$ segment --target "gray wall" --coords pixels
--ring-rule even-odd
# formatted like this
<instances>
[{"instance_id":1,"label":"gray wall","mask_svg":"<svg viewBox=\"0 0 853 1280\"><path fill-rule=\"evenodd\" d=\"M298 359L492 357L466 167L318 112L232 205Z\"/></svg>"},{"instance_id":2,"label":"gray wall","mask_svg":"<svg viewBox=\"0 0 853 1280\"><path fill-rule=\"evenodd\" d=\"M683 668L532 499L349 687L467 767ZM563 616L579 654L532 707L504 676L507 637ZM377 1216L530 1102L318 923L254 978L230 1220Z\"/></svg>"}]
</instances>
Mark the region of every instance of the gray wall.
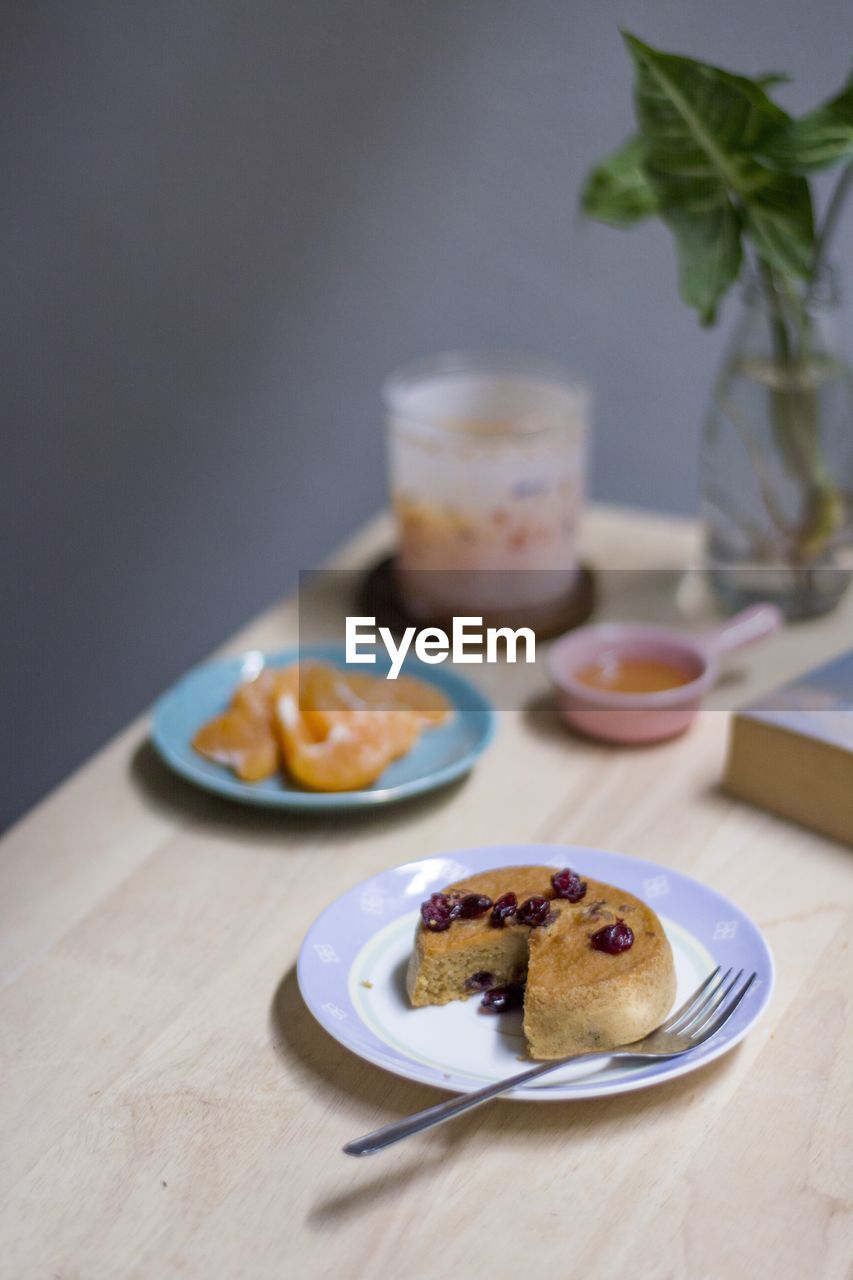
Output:
<instances>
[{"instance_id":1,"label":"gray wall","mask_svg":"<svg viewBox=\"0 0 853 1280\"><path fill-rule=\"evenodd\" d=\"M853 9L847 0L656 0L561 0L224 0L123 3L23 2L5 5L2 58L3 454L2 664L8 757L0 782L0 822L20 812L182 671L283 590L382 502L385 480L377 389L385 371L406 358L453 346L520 347L566 358L594 381L598 400L592 491L600 497L689 512L694 507L699 421L725 328L704 334L676 299L670 242L658 226L627 234L575 223L576 194L587 164L621 138L629 127L630 75L616 25L622 22L654 42L749 71L786 68L797 76L783 97L799 110L842 81L853 45ZM853 218L848 217L836 257L851 260Z\"/></svg>"}]
</instances>

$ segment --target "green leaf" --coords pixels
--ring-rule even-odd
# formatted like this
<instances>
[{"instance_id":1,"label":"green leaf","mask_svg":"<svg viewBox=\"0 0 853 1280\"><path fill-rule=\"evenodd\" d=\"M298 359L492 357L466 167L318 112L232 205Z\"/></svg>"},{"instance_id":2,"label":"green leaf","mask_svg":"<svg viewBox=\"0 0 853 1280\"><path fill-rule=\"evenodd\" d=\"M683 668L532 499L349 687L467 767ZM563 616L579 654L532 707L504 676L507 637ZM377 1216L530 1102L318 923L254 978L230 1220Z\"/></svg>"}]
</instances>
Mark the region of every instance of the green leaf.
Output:
<instances>
[{"instance_id":1,"label":"green leaf","mask_svg":"<svg viewBox=\"0 0 853 1280\"><path fill-rule=\"evenodd\" d=\"M649 183L642 164L643 154L642 140L634 135L589 172L581 196L581 207L584 214L599 221L618 227L630 226L658 211L657 197Z\"/></svg>"},{"instance_id":2,"label":"green leaf","mask_svg":"<svg viewBox=\"0 0 853 1280\"><path fill-rule=\"evenodd\" d=\"M686 301L697 308L706 324L713 319L717 304L738 273L741 259L740 232L747 232L760 256L785 274L807 275L813 247L814 233L810 193L804 179L771 171L756 161L753 152L759 140L788 121L786 113L771 101L757 82L687 58L658 52L628 33L622 33L636 66L635 103L643 143L645 173L658 198L661 214L676 236L681 286Z\"/></svg>"},{"instance_id":3,"label":"green leaf","mask_svg":"<svg viewBox=\"0 0 853 1280\"><path fill-rule=\"evenodd\" d=\"M768 165L787 174L804 174L819 170L853 158L853 72L842 92L828 102L799 119L790 121L769 135L759 150L759 158Z\"/></svg>"},{"instance_id":4,"label":"green leaf","mask_svg":"<svg viewBox=\"0 0 853 1280\"><path fill-rule=\"evenodd\" d=\"M789 74L777 72L767 72L759 75L754 78L757 85L764 90L783 84L790 83L792 78Z\"/></svg>"},{"instance_id":5,"label":"green leaf","mask_svg":"<svg viewBox=\"0 0 853 1280\"><path fill-rule=\"evenodd\" d=\"M730 204L722 203L714 211L695 214L688 210L672 208L666 219L675 234L680 292L684 301L697 310L702 325L710 325L715 321L717 304L723 292L738 276L742 258L740 227L736 213Z\"/></svg>"}]
</instances>

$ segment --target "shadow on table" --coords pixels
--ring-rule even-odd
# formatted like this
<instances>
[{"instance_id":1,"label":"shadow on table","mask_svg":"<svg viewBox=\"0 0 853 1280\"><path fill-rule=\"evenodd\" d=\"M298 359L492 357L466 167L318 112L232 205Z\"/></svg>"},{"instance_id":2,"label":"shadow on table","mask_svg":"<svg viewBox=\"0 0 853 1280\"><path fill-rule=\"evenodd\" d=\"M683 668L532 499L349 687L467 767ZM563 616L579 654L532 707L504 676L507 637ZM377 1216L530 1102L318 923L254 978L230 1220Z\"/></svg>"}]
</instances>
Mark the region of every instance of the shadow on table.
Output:
<instances>
[{"instance_id":1,"label":"shadow on table","mask_svg":"<svg viewBox=\"0 0 853 1280\"><path fill-rule=\"evenodd\" d=\"M376 1207L382 1197L394 1197L419 1181L430 1177L467 1146L479 1158L491 1143L513 1141L521 1147L542 1147L543 1142L594 1132L596 1142L619 1141L638 1120L671 1128L694 1103L698 1093L725 1074L738 1049L692 1074L644 1090L597 1099L537 1104L499 1099L424 1134L403 1141L398 1148L359 1159L331 1153L330 1160L364 1167L365 1179L345 1191L318 1200L308 1215L308 1224L318 1229ZM352 1132L345 1136L351 1138L429 1106L448 1096L444 1091L398 1077L365 1061L338 1044L313 1018L299 992L295 969L290 969L279 983L270 1008L270 1022L275 1050L291 1065L297 1061L300 1075L310 1077L310 1087L323 1093L332 1109L337 1102L352 1112Z\"/></svg>"},{"instance_id":2,"label":"shadow on table","mask_svg":"<svg viewBox=\"0 0 853 1280\"><path fill-rule=\"evenodd\" d=\"M161 760L151 742L146 739L134 752L129 768L131 781L156 807L181 819L232 830L242 835L296 834L317 836L333 843L336 838L349 839L362 828L377 831L391 829L451 802L466 783L465 776L432 792L372 808L344 811L291 811L240 804L193 785L169 769Z\"/></svg>"}]
</instances>

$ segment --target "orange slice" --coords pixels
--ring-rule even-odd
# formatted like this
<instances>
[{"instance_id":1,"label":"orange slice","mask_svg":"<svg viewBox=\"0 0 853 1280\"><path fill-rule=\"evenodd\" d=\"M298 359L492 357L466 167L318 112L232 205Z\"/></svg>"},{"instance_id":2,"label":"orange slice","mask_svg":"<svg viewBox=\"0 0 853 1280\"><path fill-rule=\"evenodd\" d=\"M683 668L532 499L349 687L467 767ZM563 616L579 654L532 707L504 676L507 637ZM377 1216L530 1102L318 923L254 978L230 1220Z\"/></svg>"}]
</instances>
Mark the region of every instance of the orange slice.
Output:
<instances>
[{"instance_id":1,"label":"orange slice","mask_svg":"<svg viewBox=\"0 0 853 1280\"><path fill-rule=\"evenodd\" d=\"M241 711L253 718L271 722L277 672L273 669L264 667L254 679L241 682L233 694L230 705L232 709Z\"/></svg>"},{"instance_id":2,"label":"orange slice","mask_svg":"<svg viewBox=\"0 0 853 1280\"><path fill-rule=\"evenodd\" d=\"M375 712L366 710L328 711L302 713L299 708L297 690L285 690L278 698L276 705L276 727L283 757L289 774L302 785L314 790L334 792L360 789L375 782L393 758L388 729Z\"/></svg>"},{"instance_id":3,"label":"orange slice","mask_svg":"<svg viewBox=\"0 0 853 1280\"><path fill-rule=\"evenodd\" d=\"M400 676L394 681L367 675L346 673L345 679L354 691L373 706L407 711L413 713L423 725L438 725L446 721L451 713L451 705L445 695L433 685L415 677Z\"/></svg>"},{"instance_id":4,"label":"orange slice","mask_svg":"<svg viewBox=\"0 0 853 1280\"><path fill-rule=\"evenodd\" d=\"M410 750L418 738L421 725L417 715L391 704L383 706L373 691L380 682L367 676L365 687L356 689L350 676L331 666L318 664L304 671L300 679L300 708L317 737L325 737L335 725L344 725L356 735L373 739L384 733L391 758L397 758Z\"/></svg>"},{"instance_id":5,"label":"orange slice","mask_svg":"<svg viewBox=\"0 0 853 1280\"><path fill-rule=\"evenodd\" d=\"M243 780L249 782L261 781L273 775L279 767L279 749L268 719L258 718L239 708L232 708L203 725L194 738L192 744L196 751L214 762L228 766Z\"/></svg>"}]
</instances>

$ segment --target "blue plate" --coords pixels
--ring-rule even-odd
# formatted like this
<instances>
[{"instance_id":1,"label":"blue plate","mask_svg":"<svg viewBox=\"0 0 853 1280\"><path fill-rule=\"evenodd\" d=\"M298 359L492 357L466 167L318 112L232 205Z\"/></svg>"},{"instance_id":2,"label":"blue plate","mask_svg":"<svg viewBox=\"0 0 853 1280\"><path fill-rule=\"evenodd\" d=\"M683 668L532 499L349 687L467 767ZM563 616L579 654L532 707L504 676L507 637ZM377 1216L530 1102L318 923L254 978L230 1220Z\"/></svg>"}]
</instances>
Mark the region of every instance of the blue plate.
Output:
<instances>
[{"instance_id":1,"label":"blue plate","mask_svg":"<svg viewBox=\"0 0 853 1280\"><path fill-rule=\"evenodd\" d=\"M280 775L258 783L244 783L225 767L209 761L194 751L190 742L200 725L225 709L239 680L255 674L261 665L286 666L298 660L323 659L346 669L344 650L341 646L316 645L266 654L253 651L232 659L209 663L190 671L156 702L153 714L152 741L163 760L184 778L212 792L243 803L292 810L325 810L369 807L389 803L435 789L467 773L493 736L495 715L490 704L474 686L456 674L412 660L405 663L404 672L431 683L447 696L455 710L448 723L424 731L415 746L403 757L391 763L374 786L357 791L326 793L303 790ZM377 655L376 665L368 669L371 674L384 674L390 667L389 659ZM364 675L364 665L349 668Z\"/></svg>"}]
</instances>

